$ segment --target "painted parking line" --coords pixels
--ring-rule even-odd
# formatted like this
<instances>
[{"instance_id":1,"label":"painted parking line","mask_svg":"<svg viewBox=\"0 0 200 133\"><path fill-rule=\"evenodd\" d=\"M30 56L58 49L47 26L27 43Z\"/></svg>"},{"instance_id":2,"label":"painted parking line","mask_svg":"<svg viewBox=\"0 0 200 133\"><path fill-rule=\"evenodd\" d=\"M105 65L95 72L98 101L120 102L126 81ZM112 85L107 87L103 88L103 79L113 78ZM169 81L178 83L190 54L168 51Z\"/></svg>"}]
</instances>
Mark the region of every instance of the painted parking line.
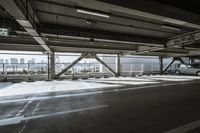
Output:
<instances>
[{"instance_id":1,"label":"painted parking line","mask_svg":"<svg viewBox=\"0 0 200 133\"><path fill-rule=\"evenodd\" d=\"M23 116L19 116L15 117L3 119L0 120L0 126L10 125L15 124L17 124L21 122L21 120L25 117Z\"/></svg>"},{"instance_id":2,"label":"painted parking line","mask_svg":"<svg viewBox=\"0 0 200 133\"><path fill-rule=\"evenodd\" d=\"M23 121L37 119L41 118L45 118L55 116L67 114L73 113L86 111L99 109L108 107L108 105L100 105L91 107L76 109L64 111L51 113L47 114L38 115L30 116L24 117L26 116L19 116L10 118L2 119L0 121L0 126L5 126L9 125L18 124Z\"/></svg>"},{"instance_id":3,"label":"painted parking line","mask_svg":"<svg viewBox=\"0 0 200 133\"><path fill-rule=\"evenodd\" d=\"M200 120L193 122L179 127L168 131L162 133L185 133L192 130L197 128L200 127Z\"/></svg>"},{"instance_id":4,"label":"painted parking line","mask_svg":"<svg viewBox=\"0 0 200 133\"><path fill-rule=\"evenodd\" d=\"M43 100L50 99L59 98L72 97L81 96L92 95L106 93L115 92L124 91L128 91L138 89L152 88L157 87L171 86L174 85L182 85L187 84L200 82L200 81L194 81L196 82L192 81L194 82L185 82L181 83L183 82L179 83L181 82L177 83L159 84L146 86L134 87L124 89L120 89L106 90L102 91L88 92L73 94L55 95L57 96L46 96L40 97L30 98L20 99L12 100L0 101L0 104L10 103L17 102L25 102L31 100Z\"/></svg>"}]
</instances>

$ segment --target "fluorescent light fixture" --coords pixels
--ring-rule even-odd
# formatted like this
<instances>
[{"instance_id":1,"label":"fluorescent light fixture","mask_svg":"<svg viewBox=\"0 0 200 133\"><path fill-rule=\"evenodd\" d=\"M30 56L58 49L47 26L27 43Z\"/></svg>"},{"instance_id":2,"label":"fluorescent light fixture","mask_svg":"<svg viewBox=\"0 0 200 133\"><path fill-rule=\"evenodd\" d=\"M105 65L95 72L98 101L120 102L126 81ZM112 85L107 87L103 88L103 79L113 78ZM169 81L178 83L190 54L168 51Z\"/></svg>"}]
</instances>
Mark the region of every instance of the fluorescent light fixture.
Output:
<instances>
[{"instance_id":1,"label":"fluorescent light fixture","mask_svg":"<svg viewBox=\"0 0 200 133\"><path fill-rule=\"evenodd\" d=\"M92 21L88 20L85 22L88 24L92 24Z\"/></svg>"},{"instance_id":2,"label":"fluorescent light fixture","mask_svg":"<svg viewBox=\"0 0 200 133\"><path fill-rule=\"evenodd\" d=\"M107 18L110 18L110 16L106 14L93 11L85 10L81 9L77 9L77 12L80 13L87 14L91 15L96 16Z\"/></svg>"},{"instance_id":3,"label":"fluorescent light fixture","mask_svg":"<svg viewBox=\"0 0 200 133\"><path fill-rule=\"evenodd\" d=\"M96 21L90 20L89 19L85 21L87 22L85 23L90 24L96 24Z\"/></svg>"},{"instance_id":4,"label":"fluorescent light fixture","mask_svg":"<svg viewBox=\"0 0 200 133\"><path fill-rule=\"evenodd\" d=\"M130 25L129 24L128 29L132 29L133 27L134 26Z\"/></svg>"},{"instance_id":5,"label":"fluorescent light fixture","mask_svg":"<svg viewBox=\"0 0 200 133\"><path fill-rule=\"evenodd\" d=\"M187 23L188 22L183 21L170 18L166 18L162 20L165 22L172 23L174 24L183 25Z\"/></svg>"},{"instance_id":6,"label":"fluorescent light fixture","mask_svg":"<svg viewBox=\"0 0 200 133\"><path fill-rule=\"evenodd\" d=\"M170 26L166 25L162 25L162 28L167 29L179 31L181 31L181 28Z\"/></svg>"}]
</instances>

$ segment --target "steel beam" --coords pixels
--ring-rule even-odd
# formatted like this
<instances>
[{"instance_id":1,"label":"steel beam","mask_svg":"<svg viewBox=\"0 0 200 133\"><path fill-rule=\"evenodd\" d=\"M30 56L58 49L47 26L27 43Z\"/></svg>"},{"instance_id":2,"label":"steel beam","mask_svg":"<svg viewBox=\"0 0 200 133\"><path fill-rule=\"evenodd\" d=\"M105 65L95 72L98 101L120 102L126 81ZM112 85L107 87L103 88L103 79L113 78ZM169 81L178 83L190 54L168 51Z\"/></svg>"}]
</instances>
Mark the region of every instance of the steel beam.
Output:
<instances>
[{"instance_id":1,"label":"steel beam","mask_svg":"<svg viewBox=\"0 0 200 133\"><path fill-rule=\"evenodd\" d=\"M103 65L114 75L117 76L119 76L117 72L116 72L111 68L103 61L95 54L93 54L93 57Z\"/></svg>"},{"instance_id":2,"label":"steel beam","mask_svg":"<svg viewBox=\"0 0 200 133\"><path fill-rule=\"evenodd\" d=\"M34 11L31 5L29 0L24 1L22 0L1 0L0 3L0 4L20 25L21 26L26 30L28 34L32 36L36 42L40 44L48 53L50 53L52 52L50 48L47 45L45 41L41 36L40 38L40 34L37 30L36 22L39 23L39 22L36 16L35 15Z\"/></svg>"},{"instance_id":3,"label":"steel beam","mask_svg":"<svg viewBox=\"0 0 200 133\"><path fill-rule=\"evenodd\" d=\"M67 38L71 36L71 37L84 38L88 38L90 39L91 37L95 39L95 42L99 40L96 39L102 39L99 41L107 40L114 41L118 41L118 42L115 43L119 43L119 41L123 42L127 43L145 43L150 45L146 45L148 46L152 46L151 44L153 44L153 46L159 46L160 45L166 43L166 40L161 39L163 38L153 37L148 37L144 36L136 35L133 36L127 33L123 33L107 32L100 30L90 29L73 27L73 26L58 26L47 24L43 24L41 28L40 29L41 33L44 33L47 37L52 38L52 37L56 39L57 38L57 34L61 36L58 37L65 37L61 35L63 35ZM56 31L54 30L57 29Z\"/></svg>"},{"instance_id":4,"label":"steel beam","mask_svg":"<svg viewBox=\"0 0 200 133\"><path fill-rule=\"evenodd\" d=\"M173 63L177 60L184 64L184 61L179 57L174 57L172 61L168 64L162 72L163 75Z\"/></svg>"},{"instance_id":5,"label":"steel beam","mask_svg":"<svg viewBox=\"0 0 200 133\"><path fill-rule=\"evenodd\" d=\"M55 74L55 78L58 78L67 71L80 61L88 55L89 54L82 54L82 55L68 66L59 73L56 75Z\"/></svg>"},{"instance_id":6,"label":"steel beam","mask_svg":"<svg viewBox=\"0 0 200 133\"><path fill-rule=\"evenodd\" d=\"M109 0L98 0L100 1L94 0L86 0L88 1L83 0L79 0L79 5L93 7L95 4L95 9L98 10L105 10L105 12L107 8L107 11L111 10L114 12L118 12L135 16L139 16L145 18L158 21L165 23L169 23L173 25L178 25L181 27L188 27L193 28L200 29L200 24L198 20L200 19L199 15L197 15L193 13L168 6L164 5L166 4L161 4L157 2L150 0L149 1L143 0L137 0L133 1L123 0L124 1L117 0L113 1ZM102 6L103 7L105 8L102 9ZM184 11L184 15L182 14Z\"/></svg>"},{"instance_id":7,"label":"steel beam","mask_svg":"<svg viewBox=\"0 0 200 133\"><path fill-rule=\"evenodd\" d=\"M182 57L176 57L176 60L179 60L182 64L186 63L180 58Z\"/></svg>"},{"instance_id":8,"label":"steel beam","mask_svg":"<svg viewBox=\"0 0 200 133\"><path fill-rule=\"evenodd\" d=\"M176 59L174 57L173 59L164 69L161 74L164 74L168 69L174 62Z\"/></svg>"}]
</instances>

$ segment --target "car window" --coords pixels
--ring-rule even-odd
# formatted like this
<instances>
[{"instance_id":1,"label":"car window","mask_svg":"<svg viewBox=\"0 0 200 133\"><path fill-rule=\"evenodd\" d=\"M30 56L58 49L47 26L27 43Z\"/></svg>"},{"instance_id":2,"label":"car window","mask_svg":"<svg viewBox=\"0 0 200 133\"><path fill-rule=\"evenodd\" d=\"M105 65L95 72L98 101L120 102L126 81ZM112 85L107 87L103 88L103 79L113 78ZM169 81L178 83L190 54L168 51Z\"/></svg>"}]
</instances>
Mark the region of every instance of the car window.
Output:
<instances>
[{"instance_id":1,"label":"car window","mask_svg":"<svg viewBox=\"0 0 200 133\"><path fill-rule=\"evenodd\" d=\"M181 63L180 68L186 68L188 67L184 64L182 64Z\"/></svg>"},{"instance_id":2,"label":"car window","mask_svg":"<svg viewBox=\"0 0 200 133\"><path fill-rule=\"evenodd\" d=\"M192 66L195 68L200 68L200 64L193 64Z\"/></svg>"}]
</instances>

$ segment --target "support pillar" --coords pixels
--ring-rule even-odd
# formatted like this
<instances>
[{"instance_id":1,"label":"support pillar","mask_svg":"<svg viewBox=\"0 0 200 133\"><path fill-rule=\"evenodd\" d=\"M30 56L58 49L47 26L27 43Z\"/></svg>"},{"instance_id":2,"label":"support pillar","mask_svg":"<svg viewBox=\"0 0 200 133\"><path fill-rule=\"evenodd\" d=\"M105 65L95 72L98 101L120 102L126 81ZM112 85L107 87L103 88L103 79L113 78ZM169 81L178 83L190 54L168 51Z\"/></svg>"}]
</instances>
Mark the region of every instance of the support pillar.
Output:
<instances>
[{"instance_id":1,"label":"support pillar","mask_svg":"<svg viewBox=\"0 0 200 133\"><path fill-rule=\"evenodd\" d=\"M195 60L194 57L190 57L190 64L193 64Z\"/></svg>"},{"instance_id":2,"label":"support pillar","mask_svg":"<svg viewBox=\"0 0 200 133\"><path fill-rule=\"evenodd\" d=\"M51 80L50 73L50 53L47 53L47 77L48 79L46 80Z\"/></svg>"},{"instance_id":3,"label":"support pillar","mask_svg":"<svg viewBox=\"0 0 200 133\"><path fill-rule=\"evenodd\" d=\"M117 71L119 77L121 74L121 65L120 54L118 54L117 57Z\"/></svg>"},{"instance_id":4,"label":"support pillar","mask_svg":"<svg viewBox=\"0 0 200 133\"><path fill-rule=\"evenodd\" d=\"M163 57L161 56L159 57L160 69L160 73L162 76L163 72Z\"/></svg>"},{"instance_id":5,"label":"support pillar","mask_svg":"<svg viewBox=\"0 0 200 133\"><path fill-rule=\"evenodd\" d=\"M53 52L51 53L50 54L50 67L51 79L54 79L55 77L55 53Z\"/></svg>"}]
</instances>

